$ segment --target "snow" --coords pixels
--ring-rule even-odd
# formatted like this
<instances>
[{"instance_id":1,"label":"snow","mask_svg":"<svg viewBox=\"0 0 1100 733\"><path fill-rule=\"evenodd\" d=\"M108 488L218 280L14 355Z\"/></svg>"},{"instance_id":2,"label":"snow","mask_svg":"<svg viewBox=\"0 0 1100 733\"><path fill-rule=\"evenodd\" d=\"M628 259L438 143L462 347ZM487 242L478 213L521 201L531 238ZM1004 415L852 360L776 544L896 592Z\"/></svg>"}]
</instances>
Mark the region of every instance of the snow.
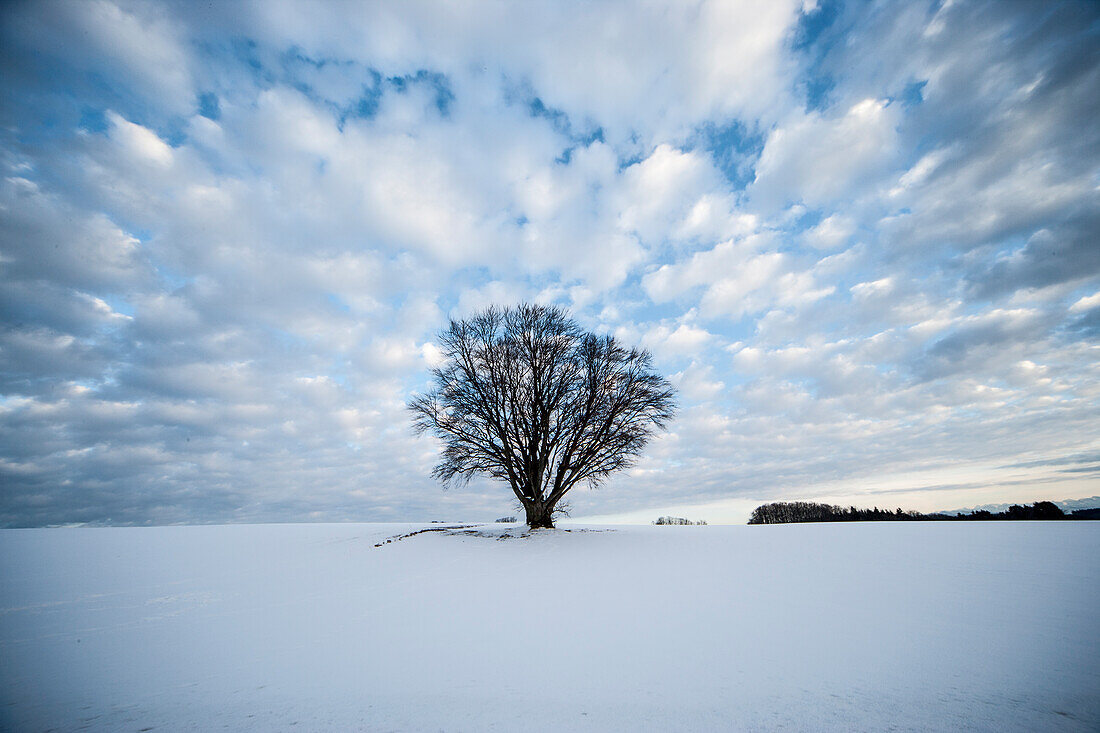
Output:
<instances>
[{"instance_id":1,"label":"snow","mask_svg":"<svg viewBox=\"0 0 1100 733\"><path fill-rule=\"evenodd\" d=\"M376 548L375 544L431 525L269 525L0 531L0 730L443 730L447 731L518 730L1095 730L1100 728L1100 522L1003 522L995 523L887 523L754 526L570 527L520 537L523 527L486 525L476 535L424 532Z\"/></svg>"}]
</instances>

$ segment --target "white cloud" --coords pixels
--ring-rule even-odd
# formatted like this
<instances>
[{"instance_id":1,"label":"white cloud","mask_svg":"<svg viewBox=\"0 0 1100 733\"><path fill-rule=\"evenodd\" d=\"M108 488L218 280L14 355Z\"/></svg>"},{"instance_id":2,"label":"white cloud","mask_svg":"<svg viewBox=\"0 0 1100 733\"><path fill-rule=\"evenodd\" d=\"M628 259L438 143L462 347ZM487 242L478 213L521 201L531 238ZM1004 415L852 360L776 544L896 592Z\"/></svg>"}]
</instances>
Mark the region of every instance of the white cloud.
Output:
<instances>
[{"instance_id":1,"label":"white cloud","mask_svg":"<svg viewBox=\"0 0 1100 733\"><path fill-rule=\"evenodd\" d=\"M422 357L428 367L435 368L443 365L445 361L444 354L435 344L429 342L421 345L420 352Z\"/></svg>"},{"instance_id":2,"label":"white cloud","mask_svg":"<svg viewBox=\"0 0 1100 733\"><path fill-rule=\"evenodd\" d=\"M829 117L816 113L800 115L770 132L756 168L756 177L749 190L754 203L766 208L801 202L814 206L853 199L887 171L898 152L897 127L901 118L897 106L882 100L869 98L856 103L842 115Z\"/></svg>"},{"instance_id":3,"label":"white cloud","mask_svg":"<svg viewBox=\"0 0 1100 733\"><path fill-rule=\"evenodd\" d=\"M843 215L833 214L820 222L817 226L807 231L806 239L811 246L818 249L827 250L835 249L847 243L855 230L855 224L852 219Z\"/></svg>"},{"instance_id":4,"label":"white cloud","mask_svg":"<svg viewBox=\"0 0 1100 733\"><path fill-rule=\"evenodd\" d=\"M43 190L36 182L18 177L8 177L0 181L0 229L4 234L0 250L8 276L29 280L48 280L79 289L100 293L141 287L152 274L138 240L123 230L102 213L84 211L62 197Z\"/></svg>"},{"instance_id":5,"label":"white cloud","mask_svg":"<svg viewBox=\"0 0 1100 733\"><path fill-rule=\"evenodd\" d=\"M670 324L659 324L654 326L642 335L642 344L654 351L660 356L671 358L683 358L697 355L704 346L713 339L713 335L704 329L685 323L680 323L673 328Z\"/></svg>"},{"instance_id":6,"label":"white cloud","mask_svg":"<svg viewBox=\"0 0 1100 733\"><path fill-rule=\"evenodd\" d=\"M110 135L111 139L117 142L127 156L137 163L150 163L161 168L168 168L173 163L173 156L171 148L158 137L154 132L127 120L113 111L109 111L106 116L111 126Z\"/></svg>"},{"instance_id":7,"label":"white cloud","mask_svg":"<svg viewBox=\"0 0 1100 733\"><path fill-rule=\"evenodd\" d=\"M1074 313L1087 311L1100 306L1100 291L1090 296L1084 296L1072 304L1069 310Z\"/></svg>"},{"instance_id":8,"label":"white cloud","mask_svg":"<svg viewBox=\"0 0 1100 733\"><path fill-rule=\"evenodd\" d=\"M625 143L637 132L644 149L650 140L683 134L700 119L719 119L741 114L754 116L785 105L785 84L794 67L785 56L787 36L798 17L801 3L785 0L762 6L749 2L658 3L623 11L615 6L591 6L580 18L576 11L551 2L526 3L521 6L447 6L417 2L403 3L400 9L366 5L353 14L295 3L277 3L253 13L231 7L207 11L198 17L208 27L231 31L247 20L256 38L280 48L294 46L313 58L338 57L374 66L385 75L413 74L422 69L438 70L458 80L480 75L497 79L503 73L516 82L528 81L547 106L563 110L578 122L595 121L615 144Z\"/></svg>"},{"instance_id":9,"label":"white cloud","mask_svg":"<svg viewBox=\"0 0 1100 733\"><path fill-rule=\"evenodd\" d=\"M756 251L771 244L770 235L754 235L740 240L721 243L710 250L693 254L690 259L671 265L664 265L643 277L642 284L647 294L656 302L665 302L686 298L698 303L700 313L706 317L727 316L736 319L744 315L761 311L775 305L796 308L804 307L834 292L833 285L819 286L813 272L797 269L796 263L789 255L775 251ZM693 294L698 288L701 292L696 302Z\"/></svg>"},{"instance_id":10,"label":"white cloud","mask_svg":"<svg viewBox=\"0 0 1100 733\"><path fill-rule=\"evenodd\" d=\"M24 42L60 55L77 69L93 58L97 65L106 66L137 93L176 113L187 111L193 102L194 89L191 74L191 60L182 37L186 30L171 18L161 5L150 3L142 4L118 3L107 0L91 0L78 3L51 1L39 3L36 8L16 9L12 27L22 34Z\"/></svg>"},{"instance_id":11,"label":"white cloud","mask_svg":"<svg viewBox=\"0 0 1100 733\"><path fill-rule=\"evenodd\" d=\"M1095 356L1097 290L1095 81L1086 24L1062 5L1036 18L1028 7L958 5L940 9L932 35L925 4L844 5L821 43L799 18L813 3L664 3L636 6L374 4L354 12L308 4L25 4L3 8L5 135L0 141L0 306L6 317L0 340L0 467L5 483L0 522L257 520L298 518L379 519L499 515L501 494L484 482L441 498L428 475L438 446L410 437L403 404L439 359L436 329L489 304L528 300L569 304L584 325L648 347L682 393L683 413L633 473L578 501L587 512L795 492L825 475L866 481L940 464L964 468L1029 452L1055 460L1090 448L1100 377Z\"/></svg>"},{"instance_id":12,"label":"white cloud","mask_svg":"<svg viewBox=\"0 0 1100 733\"><path fill-rule=\"evenodd\" d=\"M893 277L885 277L874 281L862 282L852 286L850 290L854 298L858 300L866 300L884 297L889 295L894 290L895 282Z\"/></svg>"},{"instance_id":13,"label":"white cloud","mask_svg":"<svg viewBox=\"0 0 1100 733\"><path fill-rule=\"evenodd\" d=\"M721 397L726 387L725 382L715 378L713 366L694 361L685 369L670 375L669 379L678 390L682 398L694 402L702 402Z\"/></svg>"},{"instance_id":14,"label":"white cloud","mask_svg":"<svg viewBox=\"0 0 1100 733\"><path fill-rule=\"evenodd\" d=\"M890 190L890 195L896 196L913 187L924 184L931 174L935 172L950 155L950 151L943 149L937 149L925 155L898 179L898 186Z\"/></svg>"},{"instance_id":15,"label":"white cloud","mask_svg":"<svg viewBox=\"0 0 1100 733\"><path fill-rule=\"evenodd\" d=\"M730 274L737 273L761 285L782 260L782 255L773 252L761 255L756 251L769 243L764 237L755 236L739 240L731 240L717 244L708 251L694 253L687 260L661 267L643 278L643 286L650 297L658 302L666 302L700 286L707 285ZM748 270L755 270L757 274L753 275ZM746 266L750 262L754 262L753 266Z\"/></svg>"},{"instance_id":16,"label":"white cloud","mask_svg":"<svg viewBox=\"0 0 1100 733\"><path fill-rule=\"evenodd\" d=\"M505 303L509 304L530 300L532 293L527 287L514 282L510 283L494 280L479 288L466 289L460 292L457 305L453 312L451 317L460 318L467 317L492 305Z\"/></svg>"},{"instance_id":17,"label":"white cloud","mask_svg":"<svg viewBox=\"0 0 1100 733\"><path fill-rule=\"evenodd\" d=\"M636 232L643 241L657 243L690 216L698 204L708 205L702 198L718 187L718 175L708 160L696 153L679 151L667 145L660 145L644 160L626 169L619 204L619 224L627 230Z\"/></svg>"}]
</instances>

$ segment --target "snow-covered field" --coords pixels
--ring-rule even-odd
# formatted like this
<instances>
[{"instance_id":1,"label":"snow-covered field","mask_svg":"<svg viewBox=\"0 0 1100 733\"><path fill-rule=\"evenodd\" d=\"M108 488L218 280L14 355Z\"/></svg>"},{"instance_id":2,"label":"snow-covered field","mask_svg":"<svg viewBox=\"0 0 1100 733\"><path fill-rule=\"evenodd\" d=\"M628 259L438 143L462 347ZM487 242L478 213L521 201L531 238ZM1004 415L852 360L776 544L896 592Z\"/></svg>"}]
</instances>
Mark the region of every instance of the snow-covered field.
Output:
<instances>
[{"instance_id":1,"label":"snow-covered field","mask_svg":"<svg viewBox=\"0 0 1100 733\"><path fill-rule=\"evenodd\" d=\"M1098 730L1100 717L1100 522L894 523L711 527L570 527L523 538L424 533L378 547L374 544L425 525L281 525L0 531L0 728L7 730L413 730L447 731L518 730ZM487 534L522 530L485 526Z\"/></svg>"}]
</instances>

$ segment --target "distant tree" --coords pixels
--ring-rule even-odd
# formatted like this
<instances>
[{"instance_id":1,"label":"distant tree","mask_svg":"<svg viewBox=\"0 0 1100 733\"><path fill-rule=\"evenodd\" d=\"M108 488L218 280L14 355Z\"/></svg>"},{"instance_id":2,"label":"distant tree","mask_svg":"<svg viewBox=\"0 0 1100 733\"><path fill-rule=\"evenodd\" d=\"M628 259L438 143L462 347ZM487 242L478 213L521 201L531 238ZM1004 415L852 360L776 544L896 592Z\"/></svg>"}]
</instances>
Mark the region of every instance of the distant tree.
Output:
<instances>
[{"instance_id":1,"label":"distant tree","mask_svg":"<svg viewBox=\"0 0 1100 733\"><path fill-rule=\"evenodd\" d=\"M1055 504L1049 501L1041 501L1033 504L1032 508L1032 519L1061 519L1065 517L1065 513Z\"/></svg>"},{"instance_id":2,"label":"distant tree","mask_svg":"<svg viewBox=\"0 0 1100 733\"><path fill-rule=\"evenodd\" d=\"M707 524L704 520L692 521L681 517L663 516L654 521L654 525L694 525L703 526Z\"/></svg>"},{"instance_id":3,"label":"distant tree","mask_svg":"<svg viewBox=\"0 0 1100 733\"><path fill-rule=\"evenodd\" d=\"M408 405L417 433L429 432L443 442L442 457L432 474L446 485L482 474L508 483L523 507L530 528L552 527L554 513L563 496L581 481L594 486L613 473L632 465L654 433L666 427L675 411L673 387L653 370L648 351L622 346L615 338L584 332L561 308L525 304L509 308L492 307L466 320L452 321L440 335L444 363L432 371L434 387L429 394L414 397Z\"/></svg>"}]
</instances>

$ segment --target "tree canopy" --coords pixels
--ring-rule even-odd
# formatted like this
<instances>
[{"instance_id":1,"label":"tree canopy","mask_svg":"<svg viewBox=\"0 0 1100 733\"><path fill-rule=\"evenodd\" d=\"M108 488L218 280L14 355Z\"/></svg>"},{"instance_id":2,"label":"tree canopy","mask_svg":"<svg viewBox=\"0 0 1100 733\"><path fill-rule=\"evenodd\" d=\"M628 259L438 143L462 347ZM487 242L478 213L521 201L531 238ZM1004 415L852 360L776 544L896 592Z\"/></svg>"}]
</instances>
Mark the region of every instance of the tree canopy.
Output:
<instances>
[{"instance_id":1,"label":"tree canopy","mask_svg":"<svg viewBox=\"0 0 1100 733\"><path fill-rule=\"evenodd\" d=\"M432 372L434 387L429 393L415 397L408 403L417 433L431 433L443 442L441 459L432 474L446 485L482 474L508 483L526 512L530 527L552 527L554 511L563 496L580 482L595 486L611 474L632 465L654 432L666 428L675 411L675 393L669 382L653 371L651 355L643 349L623 347L614 337L586 332L562 309L552 306L524 304L514 307L492 307L465 320L452 320L439 337L444 360Z\"/></svg>"}]
</instances>

